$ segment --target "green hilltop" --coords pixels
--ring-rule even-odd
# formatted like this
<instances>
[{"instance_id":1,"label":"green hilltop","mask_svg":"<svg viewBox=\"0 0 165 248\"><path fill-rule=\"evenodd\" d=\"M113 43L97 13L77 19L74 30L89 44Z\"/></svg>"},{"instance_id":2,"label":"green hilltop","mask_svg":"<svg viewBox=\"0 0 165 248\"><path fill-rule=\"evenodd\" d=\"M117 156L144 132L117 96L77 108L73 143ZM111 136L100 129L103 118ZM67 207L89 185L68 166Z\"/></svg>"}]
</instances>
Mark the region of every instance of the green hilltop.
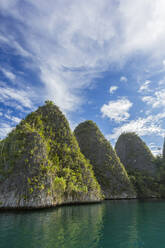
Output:
<instances>
[{"instance_id":1,"label":"green hilltop","mask_svg":"<svg viewBox=\"0 0 165 248\"><path fill-rule=\"evenodd\" d=\"M8 135L5 139L0 141L0 208L41 208L54 206L62 204L75 203L100 202L104 199L147 198L155 197L160 198L165 198L165 147L163 151L163 156L154 157L149 149L139 136L134 133L123 133L119 137L114 150L110 143L106 139L97 126L93 121L86 121L78 125L73 134L70 128L67 120L57 106L50 101L46 101L44 106L40 107L34 112L30 114L15 127Z\"/></svg>"},{"instance_id":2,"label":"green hilltop","mask_svg":"<svg viewBox=\"0 0 165 248\"><path fill-rule=\"evenodd\" d=\"M116 143L115 149L121 161L124 165L129 175L132 182L137 193L138 198L165 197L165 179L164 181L165 175L165 165L163 165L163 159L159 157L155 158L152 154L150 150L140 137L135 133L127 132L129 133L124 133L120 135Z\"/></svg>"},{"instance_id":3,"label":"green hilltop","mask_svg":"<svg viewBox=\"0 0 165 248\"><path fill-rule=\"evenodd\" d=\"M48 100L45 106L39 107L37 111L33 112L26 117L5 139L0 142L0 207L13 208L26 207L24 208L32 207L36 208L40 207L53 206L64 203L81 202L100 201L102 198L100 187L94 175L91 165L81 153L75 137L71 131L67 120L58 107Z\"/></svg>"},{"instance_id":4,"label":"green hilltop","mask_svg":"<svg viewBox=\"0 0 165 248\"><path fill-rule=\"evenodd\" d=\"M116 151L121 161L125 166L126 170L133 170L137 169L142 172L148 174L152 175L155 173L156 167L153 161L154 161L154 157L151 152L147 146L137 134L132 132L133 133L127 132L129 133L122 133L119 137L116 143L115 148Z\"/></svg>"},{"instance_id":5,"label":"green hilltop","mask_svg":"<svg viewBox=\"0 0 165 248\"><path fill-rule=\"evenodd\" d=\"M97 179L105 195L105 199L122 198L132 198L136 197L133 187L130 181L126 171L123 165L109 142L105 138L97 126L93 121L85 121L77 126L74 132L79 144L81 151L90 161L93 166L94 171Z\"/></svg>"}]
</instances>

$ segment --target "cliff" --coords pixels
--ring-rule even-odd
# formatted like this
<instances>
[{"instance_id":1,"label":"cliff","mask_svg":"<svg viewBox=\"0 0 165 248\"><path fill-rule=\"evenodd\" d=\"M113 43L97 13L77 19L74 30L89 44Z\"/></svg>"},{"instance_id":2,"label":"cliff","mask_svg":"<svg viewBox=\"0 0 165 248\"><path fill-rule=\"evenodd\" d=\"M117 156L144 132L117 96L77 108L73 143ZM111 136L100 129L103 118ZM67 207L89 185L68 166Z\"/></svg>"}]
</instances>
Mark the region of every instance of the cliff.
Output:
<instances>
[{"instance_id":1,"label":"cliff","mask_svg":"<svg viewBox=\"0 0 165 248\"><path fill-rule=\"evenodd\" d=\"M117 141L115 148L116 152L118 155L121 161L124 165L128 173L137 193L138 197L142 198L151 197L159 197L160 194L158 188L159 188L159 184L156 177L157 169L156 170L156 165L154 162L154 157L149 149L146 144L142 141L140 137L134 133L124 133L122 134L121 134Z\"/></svg>"},{"instance_id":2,"label":"cliff","mask_svg":"<svg viewBox=\"0 0 165 248\"><path fill-rule=\"evenodd\" d=\"M28 115L5 139L0 142L0 208L39 208L58 205L64 203L100 201L102 198L100 187L94 175L91 164L87 161L80 151L78 144L69 127L68 121L59 109L51 102L47 100L46 105L38 108L38 110Z\"/></svg>"},{"instance_id":3,"label":"cliff","mask_svg":"<svg viewBox=\"0 0 165 248\"><path fill-rule=\"evenodd\" d=\"M105 138L95 123L91 121L85 121L77 126L74 132L79 144L81 151L90 162L93 166L96 177L98 181L101 186L102 190L105 195L106 199L125 198L132 198L136 197L132 184L131 184L126 171L123 165L116 154L111 145Z\"/></svg>"},{"instance_id":4,"label":"cliff","mask_svg":"<svg viewBox=\"0 0 165 248\"><path fill-rule=\"evenodd\" d=\"M137 169L138 170L146 174L154 175L156 168L154 162L154 157L149 149L139 136L134 133L124 133L119 136L119 137L115 146L115 149L117 154L127 170Z\"/></svg>"}]
</instances>

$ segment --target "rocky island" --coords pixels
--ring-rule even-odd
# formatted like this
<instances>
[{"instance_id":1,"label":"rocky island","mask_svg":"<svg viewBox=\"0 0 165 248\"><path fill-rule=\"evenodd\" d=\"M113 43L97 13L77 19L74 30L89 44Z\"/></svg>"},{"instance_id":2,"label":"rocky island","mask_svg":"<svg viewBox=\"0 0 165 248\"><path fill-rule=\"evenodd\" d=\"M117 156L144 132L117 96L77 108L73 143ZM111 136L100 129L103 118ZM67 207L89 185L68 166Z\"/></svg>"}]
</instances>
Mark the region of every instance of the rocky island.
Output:
<instances>
[{"instance_id":1,"label":"rocky island","mask_svg":"<svg viewBox=\"0 0 165 248\"><path fill-rule=\"evenodd\" d=\"M59 108L50 101L46 101L44 106L40 107L25 118L10 132L6 138L0 141L0 209L21 208L39 208L50 207L62 204L75 203L80 203L99 202L105 199L129 199L136 198L165 197L165 159L160 157L155 158L146 145L135 133L123 133L119 138L114 149L108 140L107 140L93 121L86 121L78 125L73 133L70 128L67 120Z\"/></svg>"},{"instance_id":2,"label":"rocky island","mask_svg":"<svg viewBox=\"0 0 165 248\"><path fill-rule=\"evenodd\" d=\"M94 175L91 165L80 151L78 144L75 137L71 131L67 120L58 107L48 100L45 106L39 107L37 111L33 112L26 117L5 139L0 142L0 208L35 208L48 207L62 204L78 202L95 202L103 199L99 185Z\"/></svg>"},{"instance_id":3,"label":"rocky island","mask_svg":"<svg viewBox=\"0 0 165 248\"><path fill-rule=\"evenodd\" d=\"M105 138L95 123L91 121L86 121L80 124L76 128L74 132L79 144L81 151L87 159L89 159L92 165L97 179L101 187L106 199L113 199L132 198L136 198L136 194L131 183L125 168L121 162L115 151L112 147L110 143Z\"/></svg>"},{"instance_id":4,"label":"rocky island","mask_svg":"<svg viewBox=\"0 0 165 248\"><path fill-rule=\"evenodd\" d=\"M115 149L122 163L124 164L127 171L130 179L133 184L137 194L137 198L149 198L162 197L164 193L164 183L162 180L163 173L165 166L160 164L163 158L155 159L150 150L145 143L136 133L132 133L128 132L129 133L124 133L120 135L115 146Z\"/></svg>"}]
</instances>

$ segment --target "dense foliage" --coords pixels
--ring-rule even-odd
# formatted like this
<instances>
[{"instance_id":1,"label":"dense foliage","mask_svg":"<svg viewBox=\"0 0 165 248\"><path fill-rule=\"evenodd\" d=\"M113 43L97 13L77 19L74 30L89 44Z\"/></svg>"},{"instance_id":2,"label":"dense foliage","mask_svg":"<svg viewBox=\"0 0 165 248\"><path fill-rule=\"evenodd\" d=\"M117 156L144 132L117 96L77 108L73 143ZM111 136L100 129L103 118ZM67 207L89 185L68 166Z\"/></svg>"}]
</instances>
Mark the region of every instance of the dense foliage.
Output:
<instances>
[{"instance_id":1,"label":"dense foliage","mask_svg":"<svg viewBox=\"0 0 165 248\"><path fill-rule=\"evenodd\" d=\"M37 111L30 113L8 136L8 137L0 142L0 177L1 187L2 189L4 184L7 187L15 187L20 199L23 197L25 201L31 198L40 196L42 193L53 198L56 203L61 203L68 199L67 201L88 199L98 200L102 198L100 191L100 187L95 178L91 165L81 153L77 142L69 127L68 121L58 108L51 102L47 100L46 105L39 107Z\"/></svg>"},{"instance_id":2,"label":"dense foliage","mask_svg":"<svg viewBox=\"0 0 165 248\"><path fill-rule=\"evenodd\" d=\"M80 148L85 157L89 159L93 166L95 173L96 177L102 188L106 197L106 198L121 197L125 195L125 197L133 197L135 196L133 188L130 182L126 171L124 167L117 156L111 145L105 138L95 123L91 121L86 121L80 124L76 128L74 132L79 143Z\"/></svg>"},{"instance_id":3,"label":"dense foliage","mask_svg":"<svg viewBox=\"0 0 165 248\"><path fill-rule=\"evenodd\" d=\"M165 163L164 156L158 155L154 160L155 165L156 163L157 169L156 176L157 184L158 182L157 188L159 192L159 196L163 198L165 198Z\"/></svg>"},{"instance_id":4,"label":"dense foliage","mask_svg":"<svg viewBox=\"0 0 165 248\"><path fill-rule=\"evenodd\" d=\"M165 163L162 156L157 156L155 159L151 152L147 146L140 138L137 134L133 133L123 133L119 138L116 144L116 149L117 153L121 160L124 164L126 168L132 183L133 184L139 198L156 197L165 197Z\"/></svg>"},{"instance_id":5,"label":"dense foliage","mask_svg":"<svg viewBox=\"0 0 165 248\"><path fill-rule=\"evenodd\" d=\"M68 122L57 106L54 105L51 101L47 101L46 104L30 114L23 120L16 127L5 139L0 141L0 207L35 207L50 206L70 202L97 201L103 199L103 193L106 199L117 198L129 198L136 197L140 198L155 197L165 197L165 162L164 155L160 156L154 157L144 142L134 133L123 133L119 138L116 144L116 152L105 138L95 123L91 121L86 121L78 125L73 134L70 129Z\"/></svg>"}]
</instances>

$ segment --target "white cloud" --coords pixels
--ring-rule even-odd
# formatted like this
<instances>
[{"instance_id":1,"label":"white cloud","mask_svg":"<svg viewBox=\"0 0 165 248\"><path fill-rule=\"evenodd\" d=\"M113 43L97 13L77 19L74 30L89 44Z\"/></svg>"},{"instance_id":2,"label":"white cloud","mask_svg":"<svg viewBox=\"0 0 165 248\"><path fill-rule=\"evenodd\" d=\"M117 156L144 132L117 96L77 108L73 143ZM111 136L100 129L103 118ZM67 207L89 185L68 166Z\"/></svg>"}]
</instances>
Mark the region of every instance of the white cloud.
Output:
<instances>
[{"instance_id":1,"label":"white cloud","mask_svg":"<svg viewBox=\"0 0 165 248\"><path fill-rule=\"evenodd\" d=\"M154 143L150 143L149 146L149 147L151 151L155 156L158 155L162 154L162 147L161 147Z\"/></svg>"},{"instance_id":2,"label":"white cloud","mask_svg":"<svg viewBox=\"0 0 165 248\"><path fill-rule=\"evenodd\" d=\"M18 38L13 36L9 33L5 35L5 36L1 34L0 35L0 42L3 44L8 45L8 46L13 48L14 49L14 53L18 55L20 55L27 58L30 57L32 57L32 54L27 51L29 50L24 49L22 45L16 40ZM0 6L1 8L1 4L0 2Z\"/></svg>"},{"instance_id":3,"label":"white cloud","mask_svg":"<svg viewBox=\"0 0 165 248\"><path fill-rule=\"evenodd\" d=\"M165 85L165 78L161 79L158 83L158 85L161 85L159 86L164 85Z\"/></svg>"},{"instance_id":4,"label":"white cloud","mask_svg":"<svg viewBox=\"0 0 165 248\"><path fill-rule=\"evenodd\" d=\"M7 26L1 25L2 33L0 37L0 42L9 46L13 46L17 53L26 58L31 58L41 72L40 75L45 87L45 94L52 99L63 109L67 111L74 110L83 102L81 91L83 88L88 87L95 77L97 72L101 72L107 69L111 64L115 63L122 66L127 60L137 53L150 58L148 61L155 62L159 60L163 61L165 54L165 38L164 34L165 18L165 4L164 0L129 0L121 1L105 0L99 1L95 0L87 1L89 0L80 1L70 0L68 9L68 1L50 0L49 4L43 0L34 1L28 0L24 0L24 8L20 8L21 0L0 0L0 9L5 15L14 18L19 21L19 26L15 25L19 30L22 42L19 41L15 32L10 33ZM120 81L127 81L127 79L123 76ZM87 74L91 76L86 77Z\"/></svg>"},{"instance_id":5,"label":"white cloud","mask_svg":"<svg viewBox=\"0 0 165 248\"><path fill-rule=\"evenodd\" d=\"M110 94L112 94L119 88L116 86L111 86L109 90Z\"/></svg>"},{"instance_id":6,"label":"white cloud","mask_svg":"<svg viewBox=\"0 0 165 248\"><path fill-rule=\"evenodd\" d=\"M143 102L145 102L153 108L165 107L165 90L163 89L161 90L159 90L155 92L153 96L144 96L142 99Z\"/></svg>"},{"instance_id":7,"label":"white cloud","mask_svg":"<svg viewBox=\"0 0 165 248\"><path fill-rule=\"evenodd\" d=\"M160 113L162 114L152 115L151 115L145 118L139 118L136 120L132 120L129 122L119 127L113 129L113 130L112 134L107 135L107 138L111 139L115 139L115 140L119 137L121 133L126 132L136 132L138 135L143 136L151 135L152 134L163 137L165 132L165 128L164 130L161 126L161 120L165 118L165 113Z\"/></svg>"},{"instance_id":8,"label":"white cloud","mask_svg":"<svg viewBox=\"0 0 165 248\"><path fill-rule=\"evenodd\" d=\"M152 96L144 96L142 99L142 101L147 103L147 104L152 106L154 104L155 100L156 99Z\"/></svg>"},{"instance_id":9,"label":"white cloud","mask_svg":"<svg viewBox=\"0 0 165 248\"><path fill-rule=\"evenodd\" d=\"M0 138L2 138L2 139L6 137L6 136L13 128L14 127L7 123L0 123Z\"/></svg>"},{"instance_id":10,"label":"white cloud","mask_svg":"<svg viewBox=\"0 0 165 248\"><path fill-rule=\"evenodd\" d=\"M152 91L149 89L149 85L151 84L151 81L149 80L147 80L140 86L139 91L140 93L144 93Z\"/></svg>"},{"instance_id":11,"label":"white cloud","mask_svg":"<svg viewBox=\"0 0 165 248\"><path fill-rule=\"evenodd\" d=\"M2 71L2 72L5 76L6 77L12 81L14 81L16 77L15 74L8 70L4 68L0 67L0 71Z\"/></svg>"},{"instance_id":12,"label":"white cloud","mask_svg":"<svg viewBox=\"0 0 165 248\"><path fill-rule=\"evenodd\" d=\"M133 105L129 100L125 98L121 98L121 99L114 101L109 101L109 103L108 104L104 104L101 108L101 111L103 115L103 117L107 117L116 122L121 122L125 121L129 118L130 114L128 112L129 110L132 106Z\"/></svg>"},{"instance_id":13,"label":"white cloud","mask_svg":"<svg viewBox=\"0 0 165 248\"><path fill-rule=\"evenodd\" d=\"M30 99L30 95L32 95L32 90L31 92L27 91L19 90L12 88L8 87L4 88L5 87L0 87L0 102L3 102L4 105L8 104L9 101L12 107L12 101L15 101L18 102L21 106L32 109L31 108L33 107L32 103Z\"/></svg>"},{"instance_id":14,"label":"white cloud","mask_svg":"<svg viewBox=\"0 0 165 248\"><path fill-rule=\"evenodd\" d=\"M12 116L8 114L6 114L3 116L7 119L12 121L12 122L17 124L18 123L22 120L21 119L15 116Z\"/></svg>"},{"instance_id":15,"label":"white cloud","mask_svg":"<svg viewBox=\"0 0 165 248\"><path fill-rule=\"evenodd\" d=\"M121 76L123 77L120 77L120 82L127 82L128 80L125 76Z\"/></svg>"},{"instance_id":16,"label":"white cloud","mask_svg":"<svg viewBox=\"0 0 165 248\"><path fill-rule=\"evenodd\" d=\"M7 43L8 41L8 39L2 35L0 33L0 42L3 43Z\"/></svg>"}]
</instances>

